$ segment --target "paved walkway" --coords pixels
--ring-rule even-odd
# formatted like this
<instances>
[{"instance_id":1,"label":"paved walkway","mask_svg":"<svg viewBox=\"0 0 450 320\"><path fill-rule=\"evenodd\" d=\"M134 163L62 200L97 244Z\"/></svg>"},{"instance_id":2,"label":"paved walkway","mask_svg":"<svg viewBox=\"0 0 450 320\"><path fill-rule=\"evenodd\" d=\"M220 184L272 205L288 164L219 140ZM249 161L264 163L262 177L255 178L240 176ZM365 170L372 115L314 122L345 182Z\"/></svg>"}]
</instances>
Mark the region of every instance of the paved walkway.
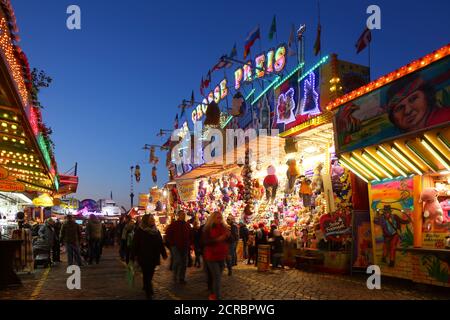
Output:
<instances>
[{"instance_id":1,"label":"paved walkway","mask_svg":"<svg viewBox=\"0 0 450 320\"><path fill-rule=\"evenodd\" d=\"M229 276L224 271L222 291L224 300L266 300L275 299L290 300L294 299L309 300L345 300L349 299L358 300L450 299L450 290L428 286L422 286L399 280L382 278L382 290L367 290L365 275L343 276L306 272L293 269L288 270L262 273L256 271L256 268L242 263L234 269L233 275ZM47 269L40 268L32 275L21 275L23 286L0 291L0 299L47 300L89 300L102 299L135 300L146 299L142 289L142 277L137 273L134 286L129 286L126 277L125 265L117 256L117 248L106 248L100 264L82 267L81 290L69 290L66 286L66 281L69 275L65 273L66 264L59 264ZM175 285L172 281L172 276L168 268L167 260L155 274L154 282L155 292L154 299L189 300L202 300L207 298L208 294L206 288L205 277L202 269L188 268L186 285Z\"/></svg>"}]
</instances>

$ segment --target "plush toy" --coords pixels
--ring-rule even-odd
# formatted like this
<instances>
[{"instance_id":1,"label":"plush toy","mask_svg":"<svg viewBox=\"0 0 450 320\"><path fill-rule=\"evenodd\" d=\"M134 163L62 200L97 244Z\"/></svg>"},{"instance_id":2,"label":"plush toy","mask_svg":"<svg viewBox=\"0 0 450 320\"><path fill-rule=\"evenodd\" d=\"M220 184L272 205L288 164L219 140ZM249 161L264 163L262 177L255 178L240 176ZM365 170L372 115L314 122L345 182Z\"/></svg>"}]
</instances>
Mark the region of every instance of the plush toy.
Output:
<instances>
[{"instance_id":1,"label":"plush toy","mask_svg":"<svg viewBox=\"0 0 450 320\"><path fill-rule=\"evenodd\" d=\"M294 191L295 183L297 179L300 175L300 170L298 166L297 161L294 159L289 159L286 164L288 165L288 168L286 173L288 181L287 182L286 194L290 194Z\"/></svg>"},{"instance_id":2,"label":"plush toy","mask_svg":"<svg viewBox=\"0 0 450 320\"><path fill-rule=\"evenodd\" d=\"M267 201L271 200L273 203L275 199L278 186L278 179L276 175L276 170L274 166L270 165L267 169L267 175L264 180L263 183L264 187L266 191L266 199Z\"/></svg>"},{"instance_id":3,"label":"plush toy","mask_svg":"<svg viewBox=\"0 0 450 320\"><path fill-rule=\"evenodd\" d=\"M230 197L229 192L228 182L224 180L223 183L221 191L223 196L222 198L223 202L228 203L230 201Z\"/></svg>"},{"instance_id":4,"label":"plush toy","mask_svg":"<svg viewBox=\"0 0 450 320\"><path fill-rule=\"evenodd\" d=\"M207 191L203 180L202 179L199 183L198 194L199 199L202 201L203 201L207 193Z\"/></svg>"},{"instance_id":5,"label":"plush toy","mask_svg":"<svg viewBox=\"0 0 450 320\"><path fill-rule=\"evenodd\" d=\"M319 163L315 168L314 170L314 174L312 180L312 188L314 193L316 194L320 194L323 190L323 182L321 174L321 172L323 168L323 163Z\"/></svg>"},{"instance_id":6,"label":"plush toy","mask_svg":"<svg viewBox=\"0 0 450 320\"><path fill-rule=\"evenodd\" d=\"M441 206L437 199L438 191L434 188L424 188L421 194L420 198L420 202L423 203L423 215L425 219L425 226L428 231L433 230L436 223L441 224L446 222Z\"/></svg>"}]
</instances>

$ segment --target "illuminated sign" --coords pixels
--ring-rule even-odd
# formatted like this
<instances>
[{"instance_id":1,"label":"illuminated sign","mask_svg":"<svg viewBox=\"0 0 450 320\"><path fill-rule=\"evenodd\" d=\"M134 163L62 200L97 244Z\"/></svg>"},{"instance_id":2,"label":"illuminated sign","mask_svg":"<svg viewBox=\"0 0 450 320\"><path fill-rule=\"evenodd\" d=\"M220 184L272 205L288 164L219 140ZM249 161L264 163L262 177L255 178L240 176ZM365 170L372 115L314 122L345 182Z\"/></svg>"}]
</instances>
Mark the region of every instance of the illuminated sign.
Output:
<instances>
[{"instance_id":1,"label":"illuminated sign","mask_svg":"<svg viewBox=\"0 0 450 320\"><path fill-rule=\"evenodd\" d=\"M294 111L296 106L294 96L295 92L294 88L290 88L286 93L283 93L279 95L277 104L276 108L277 112L277 123L282 123L286 124L295 121Z\"/></svg>"},{"instance_id":2,"label":"illuminated sign","mask_svg":"<svg viewBox=\"0 0 450 320\"><path fill-rule=\"evenodd\" d=\"M53 198L49 195L45 193L38 197L34 199L33 200L33 204L38 207L50 207L54 206L54 202Z\"/></svg>"},{"instance_id":3,"label":"illuminated sign","mask_svg":"<svg viewBox=\"0 0 450 320\"><path fill-rule=\"evenodd\" d=\"M258 55L255 59L255 63L253 67L251 62L246 63L243 67L238 68L235 72L235 89L239 90L243 82L250 82L255 79L261 78L269 74L274 73L279 73L285 68L286 64L286 47L283 45L276 50L271 50L264 54Z\"/></svg>"},{"instance_id":4,"label":"illuminated sign","mask_svg":"<svg viewBox=\"0 0 450 320\"><path fill-rule=\"evenodd\" d=\"M51 158L45 142L45 140L41 133L38 136L37 142L38 140L38 144L43 155L48 168L51 168Z\"/></svg>"},{"instance_id":5,"label":"illuminated sign","mask_svg":"<svg viewBox=\"0 0 450 320\"><path fill-rule=\"evenodd\" d=\"M0 180L0 191L7 192L25 192L25 185L22 183L17 181L6 179L4 180Z\"/></svg>"},{"instance_id":6,"label":"illuminated sign","mask_svg":"<svg viewBox=\"0 0 450 320\"><path fill-rule=\"evenodd\" d=\"M267 53L258 55L255 59L254 64L250 61L246 62L243 66L235 70L234 75L234 86L235 90L239 90L243 84L247 84L256 79L259 79L272 74L281 72L286 67L286 45L281 45L276 49L269 50ZM225 77L203 100L202 103L196 106L192 112L192 122L200 121L207 111L208 104L214 101L218 104L227 97L229 92L228 81Z\"/></svg>"},{"instance_id":7,"label":"illuminated sign","mask_svg":"<svg viewBox=\"0 0 450 320\"><path fill-rule=\"evenodd\" d=\"M309 73L303 81L303 98L301 102L301 106L300 115L316 115L321 113L319 101L319 94L317 91L319 88L318 83L316 82L315 71Z\"/></svg>"}]
</instances>

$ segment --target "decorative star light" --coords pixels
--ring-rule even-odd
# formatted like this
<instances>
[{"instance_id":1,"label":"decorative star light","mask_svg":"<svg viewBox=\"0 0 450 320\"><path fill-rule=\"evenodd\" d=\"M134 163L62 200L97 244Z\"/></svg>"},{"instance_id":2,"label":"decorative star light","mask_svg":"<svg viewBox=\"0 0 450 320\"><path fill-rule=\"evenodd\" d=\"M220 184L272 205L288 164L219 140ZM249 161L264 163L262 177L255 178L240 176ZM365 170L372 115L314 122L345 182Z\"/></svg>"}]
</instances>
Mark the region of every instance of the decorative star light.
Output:
<instances>
[{"instance_id":1,"label":"decorative star light","mask_svg":"<svg viewBox=\"0 0 450 320\"><path fill-rule=\"evenodd\" d=\"M314 72L310 72L304 81L303 85L304 97L301 103L301 107L300 114L303 115L316 115L321 113L319 102L319 95L316 89L316 81ZM311 108L311 103L313 103L315 107ZM306 103L308 100L308 106ZM306 107L309 110L305 110Z\"/></svg>"}]
</instances>

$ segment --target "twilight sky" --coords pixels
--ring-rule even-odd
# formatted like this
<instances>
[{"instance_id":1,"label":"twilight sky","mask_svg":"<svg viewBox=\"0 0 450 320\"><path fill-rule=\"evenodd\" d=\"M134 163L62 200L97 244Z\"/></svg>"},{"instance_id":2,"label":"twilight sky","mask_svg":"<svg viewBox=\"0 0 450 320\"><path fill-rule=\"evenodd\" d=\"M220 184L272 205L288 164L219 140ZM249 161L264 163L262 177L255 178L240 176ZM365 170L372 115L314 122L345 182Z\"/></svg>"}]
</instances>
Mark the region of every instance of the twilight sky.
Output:
<instances>
[{"instance_id":1,"label":"twilight sky","mask_svg":"<svg viewBox=\"0 0 450 320\"><path fill-rule=\"evenodd\" d=\"M21 36L21 45L28 56L31 66L45 70L53 79L52 85L41 93L40 100L44 106L43 119L54 130L53 139L56 145L56 158L60 172L65 172L78 162L80 183L76 197L80 199L91 198L97 200L108 196L112 190L114 199L126 208L130 207L130 166L140 164L142 179L135 187L136 203L138 192L146 192L153 185L148 155L142 148L146 144L161 144L164 139L155 136L159 129L171 129L181 99L189 99L193 88L198 98L200 80L223 54L228 54L236 41L239 59L242 59L244 41L249 31L260 24L263 41L254 45L253 54L288 41L291 25L306 24L306 66L313 65L317 60L312 53L318 20L316 0L278 1L270 5L265 1L170 1L129 0L124 2L100 0L39 0L12 0ZM381 30L372 31L371 61L372 79L387 73L448 43L450 38L450 27L448 21L450 2L445 0L409 1L321 0L322 54L337 53L339 58L357 63L368 64L367 50L356 56L355 43L364 29L367 17L366 8L373 3L381 7ZM66 8L72 4L80 5L82 15L82 30L69 31L66 27ZM165 166L165 153L159 153L158 181L160 185L168 180ZM277 17L278 41L268 41L269 27L275 13ZM217 72L212 79L214 84L223 79L223 72ZM232 80L231 68L228 74Z\"/></svg>"}]
</instances>

